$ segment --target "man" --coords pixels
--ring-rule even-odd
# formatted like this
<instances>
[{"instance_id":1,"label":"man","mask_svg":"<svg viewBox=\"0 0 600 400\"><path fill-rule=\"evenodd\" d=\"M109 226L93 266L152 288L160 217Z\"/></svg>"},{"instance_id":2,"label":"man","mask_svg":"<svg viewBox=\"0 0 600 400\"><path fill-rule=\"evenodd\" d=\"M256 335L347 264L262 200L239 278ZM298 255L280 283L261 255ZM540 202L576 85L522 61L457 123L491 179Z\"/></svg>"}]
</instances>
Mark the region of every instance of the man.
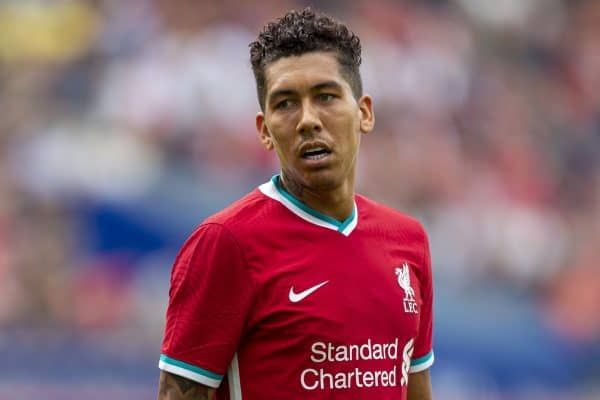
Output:
<instances>
[{"instance_id":1,"label":"man","mask_svg":"<svg viewBox=\"0 0 600 400\"><path fill-rule=\"evenodd\" d=\"M307 10L290 12L266 26L251 47L251 58L261 109L255 120L259 138L266 149L276 151L282 172L220 213L205 220L185 243L173 266L165 335L159 365L161 372L158 399L398 399L421 400L431 399L428 369L433 362L432 341L432 286L430 260L426 234L415 220L354 193L356 162L361 136L372 131L374 123L372 99L362 93L360 74L360 40L343 25L328 17Z\"/></svg>"}]
</instances>

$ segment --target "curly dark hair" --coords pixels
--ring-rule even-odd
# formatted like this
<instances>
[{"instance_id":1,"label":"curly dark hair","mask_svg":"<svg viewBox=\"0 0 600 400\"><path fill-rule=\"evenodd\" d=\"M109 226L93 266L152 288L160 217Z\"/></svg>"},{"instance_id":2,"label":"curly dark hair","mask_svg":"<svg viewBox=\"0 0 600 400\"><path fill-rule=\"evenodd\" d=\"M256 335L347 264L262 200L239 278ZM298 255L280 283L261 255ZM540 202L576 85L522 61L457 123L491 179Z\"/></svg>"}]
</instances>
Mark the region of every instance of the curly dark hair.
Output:
<instances>
[{"instance_id":1,"label":"curly dark hair","mask_svg":"<svg viewBox=\"0 0 600 400\"><path fill-rule=\"evenodd\" d=\"M329 16L315 11L308 7L300 11L291 10L283 16L267 24L259 34L257 40L250 44L250 58L256 82L258 98L261 109L265 110L266 90L266 83L265 70L268 64L274 62L283 57L296 56L311 52L322 51L335 53L341 68L340 73L349 84L356 99L362 97L362 84L359 69L361 62L361 46L359 37L352 32L343 24Z\"/></svg>"}]
</instances>

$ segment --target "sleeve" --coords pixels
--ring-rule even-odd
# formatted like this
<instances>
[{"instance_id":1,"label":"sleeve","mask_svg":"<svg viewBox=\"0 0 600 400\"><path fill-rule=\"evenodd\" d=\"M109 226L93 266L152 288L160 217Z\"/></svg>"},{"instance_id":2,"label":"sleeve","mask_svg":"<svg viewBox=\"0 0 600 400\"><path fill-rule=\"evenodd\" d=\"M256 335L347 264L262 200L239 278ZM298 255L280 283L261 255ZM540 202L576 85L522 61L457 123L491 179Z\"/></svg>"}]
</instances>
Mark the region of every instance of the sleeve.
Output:
<instances>
[{"instance_id":1,"label":"sleeve","mask_svg":"<svg viewBox=\"0 0 600 400\"><path fill-rule=\"evenodd\" d=\"M420 372L429 368L434 363L434 356L432 344L433 306L433 284L431 262L428 239L426 234L423 230L424 238L423 259L421 265L423 269L421 284L421 291L422 303L420 309L420 317L418 335L415 341L409 372L412 373Z\"/></svg>"},{"instance_id":2,"label":"sleeve","mask_svg":"<svg viewBox=\"0 0 600 400\"><path fill-rule=\"evenodd\" d=\"M159 363L159 368L163 370L215 388L219 386L236 351L253 297L253 287L250 274L241 249L232 234L222 225L212 223L201 225L185 243L177 256L172 270L169 294L169 302L166 315L166 325Z\"/></svg>"}]
</instances>

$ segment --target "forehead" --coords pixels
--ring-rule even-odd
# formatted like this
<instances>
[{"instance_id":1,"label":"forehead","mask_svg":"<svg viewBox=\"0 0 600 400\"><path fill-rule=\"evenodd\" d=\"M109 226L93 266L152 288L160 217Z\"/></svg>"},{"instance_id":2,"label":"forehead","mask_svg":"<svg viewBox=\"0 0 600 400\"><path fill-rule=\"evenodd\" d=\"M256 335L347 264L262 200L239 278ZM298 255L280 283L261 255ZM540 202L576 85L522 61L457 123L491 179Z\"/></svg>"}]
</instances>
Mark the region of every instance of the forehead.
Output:
<instances>
[{"instance_id":1,"label":"forehead","mask_svg":"<svg viewBox=\"0 0 600 400\"><path fill-rule=\"evenodd\" d=\"M265 72L267 87L267 95L274 90L285 89L299 89L303 87L309 87L317 83L327 81L334 81L350 89L345 79L341 76L339 63L334 53L326 52L315 52L281 58L267 66Z\"/></svg>"}]
</instances>

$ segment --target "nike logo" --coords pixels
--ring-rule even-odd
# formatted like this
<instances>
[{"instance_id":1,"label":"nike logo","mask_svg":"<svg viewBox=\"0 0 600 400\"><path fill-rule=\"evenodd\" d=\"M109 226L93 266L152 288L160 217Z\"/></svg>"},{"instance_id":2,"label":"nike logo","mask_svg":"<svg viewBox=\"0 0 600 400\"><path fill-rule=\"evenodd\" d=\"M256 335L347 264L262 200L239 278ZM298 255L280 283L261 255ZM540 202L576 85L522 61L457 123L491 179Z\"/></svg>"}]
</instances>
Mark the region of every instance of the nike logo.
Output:
<instances>
[{"instance_id":1,"label":"nike logo","mask_svg":"<svg viewBox=\"0 0 600 400\"><path fill-rule=\"evenodd\" d=\"M329 282L328 280L327 280L301 292L297 293L294 292L294 288L293 285L290 289L289 294L289 300L294 303L298 302L302 300L323 286Z\"/></svg>"}]
</instances>

